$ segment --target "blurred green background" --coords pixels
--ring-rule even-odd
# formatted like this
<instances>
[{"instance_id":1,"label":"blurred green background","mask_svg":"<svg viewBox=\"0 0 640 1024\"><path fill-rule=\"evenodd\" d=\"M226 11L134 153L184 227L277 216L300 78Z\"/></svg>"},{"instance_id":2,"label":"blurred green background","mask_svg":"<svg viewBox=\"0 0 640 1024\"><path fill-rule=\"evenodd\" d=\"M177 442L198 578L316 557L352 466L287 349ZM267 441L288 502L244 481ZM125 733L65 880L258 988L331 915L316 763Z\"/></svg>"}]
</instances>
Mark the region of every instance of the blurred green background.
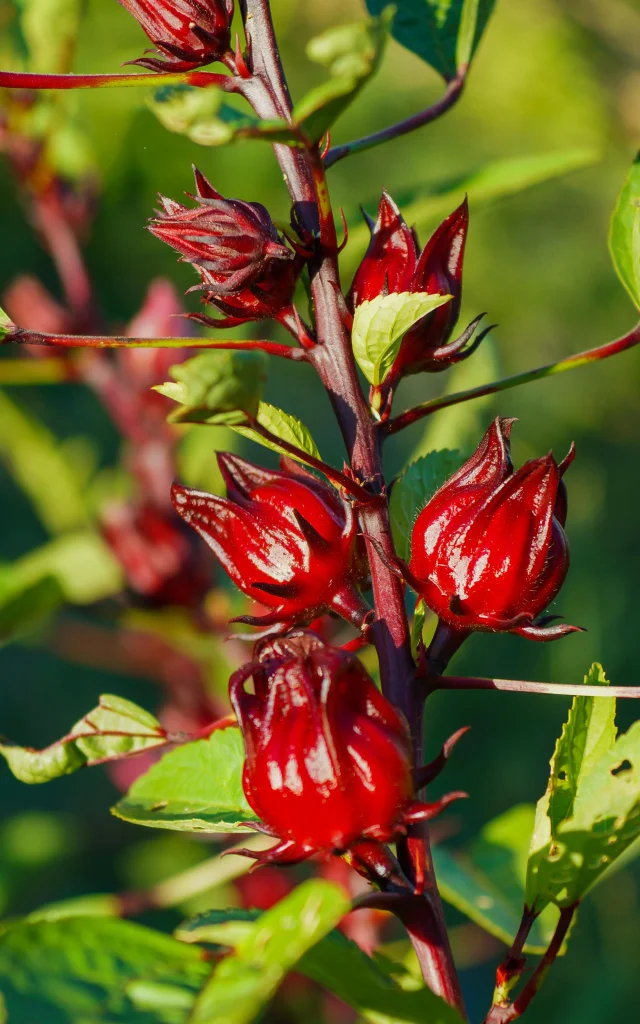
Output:
<instances>
[{"instance_id":1,"label":"blurred green background","mask_svg":"<svg viewBox=\"0 0 640 1024\"><path fill-rule=\"evenodd\" d=\"M606 242L610 212L640 139L640 5L622 0L499 0L462 101L449 116L416 134L340 163L329 173L333 199L355 227L360 202L373 214L382 185L399 198L436 191L495 160L568 150L594 150L599 158L592 166L492 203L473 203L465 267L463 322L483 310L499 325L484 353L465 366L465 380L478 384L609 340L632 326L634 310L611 268ZM504 394L488 404L441 416L394 438L388 449L388 473L396 473L413 453L437 446L471 448L495 414L519 417L513 443L516 463L552 448L560 458L575 439L578 454L568 476L572 568L556 609L589 631L545 646L512 637L477 636L468 642L454 664L459 673L577 682L596 659L616 684L636 684L640 561L637 509L640 503L640 351ZM141 89L79 93L69 99L95 151L104 193L85 253L104 315L122 325L138 309L150 278L164 274L185 290L193 281L192 272L142 228L158 191L178 199L192 187L190 165L195 162L223 194L262 202L281 219L287 217L287 198L273 155L259 143L209 150L165 131L145 107ZM0 907L15 915L54 899L145 884L202 858L203 842L167 834L150 837L108 815L118 791L100 767L41 787L26 788L0 766ZM567 708L564 698L462 693L433 698L427 728L433 750L447 733L466 723L473 727L446 773L446 787L469 789L472 799L449 817L453 844L463 844L486 820L520 801L535 801L544 789L549 758ZM597 890L580 912L568 957L559 963L527 1016L532 1024L600 1024L633 1019L638 1009L637 983L640 918L639 875L627 868ZM0 650L0 732L17 742L41 747L59 736L105 692L114 691L153 710L159 702L158 686L144 678L124 678L53 654L52 627ZM6 389L6 396L43 422L73 457L106 468L117 461L118 437L94 396L80 385ZM333 144L385 125L430 103L442 89L437 74L393 43L381 71L336 127ZM30 498L15 478L41 472L37 462L13 469L9 455L18 427L0 397L0 559L9 563L48 539ZM304 56L304 42L327 26L363 16L360 0L272 0L292 92L298 96L322 74ZM106 72L139 55L145 41L136 23L112 0L89 0L73 70ZM52 265L31 231L8 167L0 164L0 292L18 273L33 272L56 294L59 287ZM343 451L325 399L307 367L273 365L266 399L302 417L326 457L339 464ZM463 979L473 1017L487 1005L500 947L479 943ZM398 403L424 400L450 384L445 376L420 376L402 385ZM170 911L148 917L155 926L170 928L179 917ZM619 723L626 728L635 709L620 707ZM436 221L420 224L423 240ZM92 611L73 612L90 624Z\"/></svg>"}]
</instances>

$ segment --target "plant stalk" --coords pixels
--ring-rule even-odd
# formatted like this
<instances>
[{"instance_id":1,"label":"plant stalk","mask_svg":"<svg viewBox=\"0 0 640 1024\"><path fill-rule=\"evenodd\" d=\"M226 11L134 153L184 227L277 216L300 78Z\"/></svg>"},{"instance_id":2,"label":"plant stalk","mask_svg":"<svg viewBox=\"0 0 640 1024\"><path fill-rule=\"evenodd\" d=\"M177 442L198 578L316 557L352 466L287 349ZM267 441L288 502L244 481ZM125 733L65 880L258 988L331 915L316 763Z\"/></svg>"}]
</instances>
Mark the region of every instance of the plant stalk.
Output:
<instances>
[{"instance_id":1,"label":"plant stalk","mask_svg":"<svg viewBox=\"0 0 640 1024\"><path fill-rule=\"evenodd\" d=\"M429 681L428 692L439 690L494 690L523 693L549 694L567 696L611 697L624 698L640 698L640 686L597 686L593 685L554 683L474 677L441 676Z\"/></svg>"}]
</instances>

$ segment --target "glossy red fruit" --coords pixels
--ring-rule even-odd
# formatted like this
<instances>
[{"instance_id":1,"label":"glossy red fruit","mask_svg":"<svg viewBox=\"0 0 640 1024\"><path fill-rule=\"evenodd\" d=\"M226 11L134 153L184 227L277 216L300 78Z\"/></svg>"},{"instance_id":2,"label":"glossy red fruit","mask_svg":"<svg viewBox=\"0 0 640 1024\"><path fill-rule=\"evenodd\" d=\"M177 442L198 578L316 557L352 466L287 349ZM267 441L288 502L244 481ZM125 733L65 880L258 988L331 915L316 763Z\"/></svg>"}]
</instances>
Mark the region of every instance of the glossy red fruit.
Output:
<instances>
[{"instance_id":1,"label":"glossy red fruit","mask_svg":"<svg viewBox=\"0 0 640 1024\"><path fill-rule=\"evenodd\" d=\"M473 456L438 491L417 518L413 531L409 571L410 583L446 626L465 633L472 630L509 631L538 640L549 640L579 629L568 625L546 626L536 620L559 592L569 567L569 547L563 528L566 516L566 494L561 478L575 456L573 446L565 460L558 466L551 454L529 461L514 473L509 453L509 436L513 420L495 419Z\"/></svg>"},{"instance_id":2,"label":"glossy red fruit","mask_svg":"<svg viewBox=\"0 0 640 1024\"><path fill-rule=\"evenodd\" d=\"M230 29L234 8L233 0L118 0L121 4L139 23L163 59L143 57L131 62L154 71L177 70L189 70L216 61L230 48Z\"/></svg>"},{"instance_id":3,"label":"glossy red fruit","mask_svg":"<svg viewBox=\"0 0 640 1024\"><path fill-rule=\"evenodd\" d=\"M203 283L195 289L206 292L206 301L212 303L233 320L233 324L276 316L290 305L302 262L279 234L266 209L261 204L224 199L196 169L197 206L191 208L161 196L160 201L162 208L149 223L149 229L154 235L174 248L199 271ZM226 322L214 321L214 325L227 326Z\"/></svg>"},{"instance_id":4,"label":"glossy red fruit","mask_svg":"<svg viewBox=\"0 0 640 1024\"><path fill-rule=\"evenodd\" d=\"M302 630L260 645L256 662L235 673L230 682L230 698L244 736L246 752L243 784L247 800L272 835L280 838L278 845L256 857L261 862L295 862L320 851L342 853L349 850L358 860L358 869L387 872L394 858L380 845L407 829L405 823L434 815L432 806L415 804L411 760L411 745L406 722L380 692L354 654L327 645L315 634ZM253 676L253 693L246 690L248 676Z\"/></svg>"},{"instance_id":5,"label":"glossy red fruit","mask_svg":"<svg viewBox=\"0 0 640 1024\"><path fill-rule=\"evenodd\" d=\"M403 292L452 295L450 301L427 315L405 336L390 375L393 379L423 371L438 372L471 354L482 340L482 334L470 345L479 317L452 344L448 342L459 315L461 302L463 260L468 227L468 207L466 199L436 230L421 253L416 235L406 224L395 202L383 191L375 224L370 223L371 243L355 275L348 298L352 310L365 301L370 301L381 295Z\"/></svg>"},{"instance_id":6,"label":"glossy red fruit","mask_svg":"<svg viewBox=\"0 0 640 1024\"><path fill-rule=\"evenodd\" d=\"M174 484L171 498L179 515L197 531L212 549L235 584L248 596L271 609L271 613L262 617L242 617L237 621L283 629L297 622L308 622L318 614L332 610L357 625L361 625L368 611L354 584L358 575L356 522L351 508L334 488L300 469L266 470L230 453L218 453L218 462L227 486L226 499Z\"/></svg>"}]
</instances>

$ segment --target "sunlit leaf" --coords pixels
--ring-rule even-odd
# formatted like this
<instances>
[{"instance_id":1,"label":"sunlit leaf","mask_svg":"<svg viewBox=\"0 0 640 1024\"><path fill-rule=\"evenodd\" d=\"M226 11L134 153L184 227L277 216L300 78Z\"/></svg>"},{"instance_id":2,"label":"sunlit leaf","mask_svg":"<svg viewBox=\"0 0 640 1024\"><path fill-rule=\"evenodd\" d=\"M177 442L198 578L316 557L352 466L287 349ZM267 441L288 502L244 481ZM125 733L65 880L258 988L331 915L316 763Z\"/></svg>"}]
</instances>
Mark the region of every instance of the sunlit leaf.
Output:
<instances>
[{"instance_id":1,"label":"sunlit leaf","mask_svg":"<svg viewBox=\"0 0 640 1024\"><path fill-rule=\"evenodd\" d=\"M258 424L280 439L300 449L312 457L320 459L320 453L307 427L296 417L276 407L264 402L260 402L256 419ZM233 425L233 430L280 454L296 458L294 454L268 439L263 437L251 427Z\"/></svg>"},{"instance_id":2,"label":"sunlit leaf","mask_svg":"<svg viewBox=\"0 0 640 1024\"><path fill-rule=\"evenodd\" d=\"M392 33L399 42L429 64L447 80L454 78L459 65L469 62L479 42L495 4L495 0L395 0L396 14L393 22ZM386 0L365 0L370 13L377 14L386 6Z\"/></svg>"},{"instance_id":3,"label":"sunlit leaf","mask_svg":"<svg viewBox=\"0 0 640 1024\"><path fill-rule=\"evenodd\" d=\"M550 778L546 793L537 805L534 831L530 849L526 889L526 904L539 910L551 902L561 908L573 906L597 883L605 872L640 836L640 721L635 722L626 733L619 736L615 722L616 698L578 697L574 701L552 759ZM595 664L585 678L586 684L607 686L608 682L600 665Z\"/></svg>"},{"instance_id":4,"label":"sunlit leaf","mask_svg":"<svg viewBox=\"0 0 640 1024\"><path fill-rule=\"evenodd\" d=\"M168 131L185 136L195 143L204 146L220 146L242 138L259 138L263 136L273 142L282 141L287 142L292 141L290 126L284 121L262 121L245 110L236 108L225 102L223 91L214 87L203 89L181 84L160 86L147 101L148 107Z\"/></svg>"},{"instance_id":5,"label":"sunlit leaf","mask_svg":"<svg viewBox=\"0 0 640 1024\"><path fill-rule=\"evenodd\" d=\"M425 987L404 990L395 980L406 973L404 966L379 957L372 959L339 932L332 930L304 953L295 966L296 973L301 974L332 992L359 1014L362 1019L379 1024L452 1024L459 1024L460 1017ZM181 926L176 935L184 941L207 943L235 949L256 940L256 922L263 922L266 915L251 910L229 909L208 911ZM287 900L277 906L285 909Z\"/></svg>"},{"instance_id":6,"label":"sunlit leaf","mask_svg":"<svg viewBox=\"0 0 640 1024\"><path fill-rule=\"evenodd\" d=\"M638 153L620 194L611 220L609 244L612 257L617 274L629 293L635 305L640 309L640 153Z\"/></svg>"},{"instance_id":7,"label":"sunlit leaf","mask_svg":"<svg viewBox=\"0 0 640 1024\"><path fill-rule=\"evenodd\" d=\"M427 314L450 300L450 295L403 292L377 296L372 300L362 302L355 310L352 332L352 343L354 355L359 366L369 383L376 387L383 383L391 369L397 356L404 336L413 326Z\"/></svg>"},{"instance_id":8,"label":"sunlit leaf","mask_svg":"<svg viewBox=\"0 0 640 1024\"><path fill-rule=\"evenodd\" d=\"M65 737L42 750L1 743L0 753L6 760L12 772L20 781L31 784L43 783L75 771L82 767L121 758L166 744L168 736L155 717L128 700L112 695L102 695L98 706L77 722Z\"/></svg>"},{"instance_id":9,"label":"sunlit leaf","mask_svg":"<svg viewBox=\"0 0 640 1024\"><path fill-rule=\"evenodd\" d=\"M0 567L0 645L16 639L39 627L64 601L64 595L59 582L55 576L48 575L34 581L25 581L13 571L11 566Z\"/></svg>"},{"instance_id":10,"label":"sunlit leaf","mask_svg":"<svg viewBox=\"0 0 640 1024\"><path fill-rule=\"evenodd\" d=\"M411 552L411 535L416 518L441 485L459 468L464 460L458 451L443 449L438 451L433 451L408 465L394 483L391 490L390 507L391 522L395 548L401 558L408 560Z\"/></svg>"},{"instance_id":11,"label":"sunlit leaf","mask_svg":"<svg viewBox=\"0 0 640 1024\"><path fill-rule=\"evenodd\" d=\"M24 585L52 576L57 580L66 601L78 605L89 604L119 593L123 588L122 570L105 543L97 533L83 531L62 536L33 550L11 565L11 570Z\"/></svg>"},{"instance_id":12,"label":"sunlit leaf","mask_svg":"<svg viewBox=\"0 0 640 1024\"><path fill-rule=\"evenodd\" d=\"M10 924L3 934L0 946L0 985L11 1024L97 1024L186 1024L190 1008L210 969L201 956L201 950L140 925L107 917L80 916L57 921L26 921Z\"/></svg>"},{"instance_id":13,"label":"sunlit leaf","mask_svg":"<svg viewBox=\"0 0 640 1024\"><path fill-rule=\"evenodd\" d=\"M158 385L154 389L180 405L169 417L170 422L181 423L200 423L227 425L244 422L248 416L254 417L257 413L268 375L268 357L260 351L208 351L170 368L174 381Z\"/></svg>"},{"instance_id":14,"label":"sunlit leaf","mask_svg":"<svg viewBox=\"0 0 640 1024\"><path fill-rule=\"evenodd\" d=\"M356 97L369 78L375 73L382 57L392 18L392 11L388 8L382 12L381 17L365 22L336 26L310 41L307 46L307 57L330 68L331 78L305 95L294 108L293 120L304 136L312 141L321 139L347 107Z\"/></svg>"},{"instance_id":15,"label":"sunlit leaf","mask_svg":"<svg viewBox=\"0 0 640 1024\"><path fill-rule=\"evenodd\" d=\"M242 769L244 761L244 746L240 732L236 727L213 732L209 738L188 743L168 753L135 782L126 795L112 810L116 816L134 824L183 831L222 833L251 831L241 823L256 820L256 816L246 800L242 786Z\"/></svg>"}]
</instances>

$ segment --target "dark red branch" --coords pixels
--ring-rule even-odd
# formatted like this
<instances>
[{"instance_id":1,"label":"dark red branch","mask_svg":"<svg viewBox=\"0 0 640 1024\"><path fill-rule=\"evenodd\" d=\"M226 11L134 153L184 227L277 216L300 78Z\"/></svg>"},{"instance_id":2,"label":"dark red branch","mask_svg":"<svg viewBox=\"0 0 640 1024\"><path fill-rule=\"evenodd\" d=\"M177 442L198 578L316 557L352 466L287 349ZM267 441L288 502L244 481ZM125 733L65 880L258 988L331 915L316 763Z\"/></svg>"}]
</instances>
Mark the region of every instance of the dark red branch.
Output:
<instances>
[{"instance_id":1,"label":"dark red branch","mask_svg":"<svg viewBox=\"0 0 640 1024\"><path fill-rule=\"evenodd\" d=\"M375 133L330 149L324 160L325 167L329 168L339 161L350 155L364 151L412 132L436 120L453 107L461 97L466 82L467 66L450 82L444 94L433 104L420 112Z\"/></svg>"}]
</instances>

